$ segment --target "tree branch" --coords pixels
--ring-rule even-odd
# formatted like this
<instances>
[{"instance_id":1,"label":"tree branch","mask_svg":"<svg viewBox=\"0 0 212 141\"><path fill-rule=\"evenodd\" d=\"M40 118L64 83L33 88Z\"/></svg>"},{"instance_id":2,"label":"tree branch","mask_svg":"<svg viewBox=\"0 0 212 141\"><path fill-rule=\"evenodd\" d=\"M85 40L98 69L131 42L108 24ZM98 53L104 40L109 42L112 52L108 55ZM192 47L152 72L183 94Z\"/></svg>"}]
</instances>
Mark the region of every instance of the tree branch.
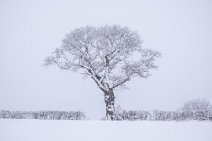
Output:
<instances>
[{"instance_id":1,"label":"tree branch","mask_svg":"<svg viewBox=\"0 0 212 141\"><path fill-rule=\"evenodd\" d=\"M112 88L115 88L119 86L124 84L125 83L131 79L128 77L126 78L122 81L112 86Z\"/></svg>"}]
</instances>

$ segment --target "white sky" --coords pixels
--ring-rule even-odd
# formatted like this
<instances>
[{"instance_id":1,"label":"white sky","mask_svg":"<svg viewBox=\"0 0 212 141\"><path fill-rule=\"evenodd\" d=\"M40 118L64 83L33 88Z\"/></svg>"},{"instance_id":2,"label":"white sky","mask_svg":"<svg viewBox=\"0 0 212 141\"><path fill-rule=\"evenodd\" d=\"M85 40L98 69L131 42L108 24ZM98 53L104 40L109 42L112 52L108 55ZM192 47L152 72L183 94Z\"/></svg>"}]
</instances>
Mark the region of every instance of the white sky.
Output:
<instances>
[{"instance_id":1,"label":"white sky","mask_svg":"<svg viewBox=\"0 0 212 141\"><path fill-rule=\"evenodd\" d=\"M117 24L128 27L139 32L144 40L143 47L160 51L162 55L158 62L159 69L153 72L151 77L147 79L135 79L128 83L129 89L116 91L116 101L125 109L162 109L173 110L179 107L185 101L195 98L206 98L212 102L212 15L212 2L209 0L131 0L83 0L66 0L46 0L24 1L0 0L0 105L0 109L15 110L82 110L91 118L95 119L103 116L105 112L103 95L91 80L82 78L80 74L59 70L55 67L46 68L42 67L43 59L50 54L55 48L60 46L65 34L78 27L88 25L93 25L95 26L109 24L107 25Z\"/></svg>"}]
</instances>

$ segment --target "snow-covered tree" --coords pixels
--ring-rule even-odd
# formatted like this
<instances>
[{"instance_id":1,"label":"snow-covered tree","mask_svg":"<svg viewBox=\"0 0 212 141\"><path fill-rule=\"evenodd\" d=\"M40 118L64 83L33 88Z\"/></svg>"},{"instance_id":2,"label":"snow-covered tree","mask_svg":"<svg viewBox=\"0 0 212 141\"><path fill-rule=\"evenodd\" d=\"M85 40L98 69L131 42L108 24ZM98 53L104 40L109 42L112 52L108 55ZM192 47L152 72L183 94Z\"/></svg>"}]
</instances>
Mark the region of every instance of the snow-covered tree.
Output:
<instances>
[{"instance_id":1,"label":"snow-covered tree","mask_svg":"<svg viewBox=\"0 0 212 141\"><path fill-rule=\"evenodd\" d=\"M193 100L185 102L179 110L180 111L181 111L183 116L187 119L200 120L208 119L211 115L212 111L212 106L208 100L206 99L193 99Z\"/></svg>"},{"instance_id":2,"label":"snow-covered tree","mask_svg":"<svg viewBox=\"0 0 212 141\"><path fill-rule=\"evenodd\" d=\"M180 110L185 111L208 111L212 110L212 106L208 100L204 99L193 99L193 100L185 102L182 106Z\"/></svg>"},{"instance_id":3,"label":"snow-covered tree","mask_svg":"<svg viewBox=\"0 0 212 141\"><path fill-rule=\"evenodd\" d=\"M115 120L115 102L114 89L124 85L133 78L138 76L142 78L147 78L150 74L150 70L158 67L154 64L156 57L160 56L159 52L148 49L143 49L141 46L142 41L141 38L137 32L133 31L126 27L123 27L116 25L113 26L107 26L97 27L89 26L78 28L72 31L63 39L61 47L57 48L51 55L45 59L45 65L56 65L62 70L79 71L85 76L89 77L95 82L97 86L104 94L104 98L106 106L106 115L107 119Z\"/></svg>"}]
</instances>

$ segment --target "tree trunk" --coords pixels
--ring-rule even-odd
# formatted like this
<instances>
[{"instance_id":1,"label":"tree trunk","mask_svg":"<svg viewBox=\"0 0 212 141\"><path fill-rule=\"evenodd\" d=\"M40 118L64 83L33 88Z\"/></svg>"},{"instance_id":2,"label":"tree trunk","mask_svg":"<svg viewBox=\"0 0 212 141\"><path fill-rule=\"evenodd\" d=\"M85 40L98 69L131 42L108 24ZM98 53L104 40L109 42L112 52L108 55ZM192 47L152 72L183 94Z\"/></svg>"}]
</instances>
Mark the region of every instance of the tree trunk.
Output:
<instances>
[{"instance_id":1,"label":"tree trunk","mask_svg":"<svg viewBox=\"0 0 212 141\"><path fill-rule=\"evenodd\" d=\"M108 91L104 93L106 108L106 116L107 120L115 120L115 107L114 104L115 106L115 102L114 99L115 101L114 93L112 88L110 88L109 91Z\"/></svg>"}]
</instances>

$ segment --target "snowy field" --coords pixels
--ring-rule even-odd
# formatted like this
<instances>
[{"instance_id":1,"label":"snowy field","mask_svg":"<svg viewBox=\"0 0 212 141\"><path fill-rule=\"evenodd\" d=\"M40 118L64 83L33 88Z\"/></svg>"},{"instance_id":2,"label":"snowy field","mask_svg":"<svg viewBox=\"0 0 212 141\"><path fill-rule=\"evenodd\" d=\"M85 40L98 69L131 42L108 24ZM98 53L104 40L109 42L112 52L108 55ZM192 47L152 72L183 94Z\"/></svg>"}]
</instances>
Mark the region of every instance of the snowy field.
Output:
<instances>
[{"instance_id":1,"label":"snowy field","mask_svg":"<svg viewBox=\"0 0 212 141\"><path fill-rule=\"evenodd\" d=\"M68 121L42 120L12 120L0 119L0 141L212 141L212 122L172 122L144 121L126 121L122 122L100 121Z\"/></svg>"}]
</instances>

